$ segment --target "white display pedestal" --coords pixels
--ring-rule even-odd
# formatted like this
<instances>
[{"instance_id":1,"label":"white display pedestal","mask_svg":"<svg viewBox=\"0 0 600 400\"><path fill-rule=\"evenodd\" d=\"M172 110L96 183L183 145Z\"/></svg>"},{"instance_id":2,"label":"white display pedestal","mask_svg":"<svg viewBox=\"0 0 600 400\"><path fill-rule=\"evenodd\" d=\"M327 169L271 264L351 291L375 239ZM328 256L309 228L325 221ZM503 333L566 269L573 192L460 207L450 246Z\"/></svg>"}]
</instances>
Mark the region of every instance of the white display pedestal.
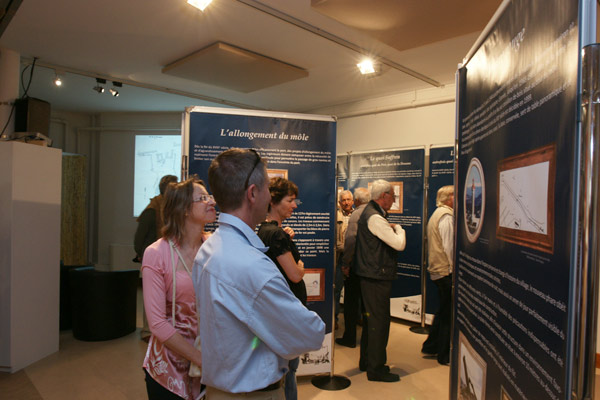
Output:
<instances>
[{"instance_id":1,"label":"white display pedestal","mask_svg":"<svg viewBox=\"0 0 600 400\"><path fill-rule=\"evenodd\" d=\"M59 350L59 296L60 250L61 182L62 150L17 142L4 142L0 143L0 243L0 371L15 372Z\"/></svg>"}]
</instances>

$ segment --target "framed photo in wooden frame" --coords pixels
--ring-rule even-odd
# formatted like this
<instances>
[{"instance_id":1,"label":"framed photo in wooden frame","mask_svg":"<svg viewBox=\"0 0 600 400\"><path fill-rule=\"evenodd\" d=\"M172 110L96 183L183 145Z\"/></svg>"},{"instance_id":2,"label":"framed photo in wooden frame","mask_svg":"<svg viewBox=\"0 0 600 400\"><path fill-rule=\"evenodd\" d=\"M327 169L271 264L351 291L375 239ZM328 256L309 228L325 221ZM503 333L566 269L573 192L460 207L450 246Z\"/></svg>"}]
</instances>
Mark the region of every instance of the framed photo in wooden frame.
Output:
<instances>
[{"instance_id":1,"label":"framed photo in wooden frame","mask_svg":"<svg viewBox=\"0 0 600 400\"><path fill-rule=\"evenodd\" d=\"M320 301L325 301L325 292L324 288L325 282L325 270L320 268L314 268L310 269L306 268L303 279L305 283L307 291L307 302Z\"/></svg>"},{"instance_id":2,"label":"framed photo in wooden frame","mask_svg":"<svg viewBox=\"0 0 600 400\"><path fill-rule=\"evenodd\" d=\"M499 161L497 169L497 205L496 236L502 240L549 253L554 253L554 202L556 167L556 148L555 143Z\"/></svg>"}]
</instances>

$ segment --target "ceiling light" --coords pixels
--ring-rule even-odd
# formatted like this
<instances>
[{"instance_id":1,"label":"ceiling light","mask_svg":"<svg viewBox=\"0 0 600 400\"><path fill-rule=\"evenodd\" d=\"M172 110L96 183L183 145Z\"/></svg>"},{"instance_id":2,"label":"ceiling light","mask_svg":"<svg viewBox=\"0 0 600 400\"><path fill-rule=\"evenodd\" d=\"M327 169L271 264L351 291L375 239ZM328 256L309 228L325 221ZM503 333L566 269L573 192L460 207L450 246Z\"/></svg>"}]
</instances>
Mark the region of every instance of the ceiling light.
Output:
<instances>
[{"instance_id":1,"label":"ceiling light","mask_svg":"<svg viewBox=\"0 0 600 400\"><path fill-rule=\"evenodd\" d=\"M99 85L106 84L106 79L96 78L96 83L97 83L95 87L93 87L93 90L97 91L99 93L103 93L105 88Z\"/></svg>"},{"instance_id":2,"label":"ceiling light","mask_svg":"<svg viewBox=\"0 0 600 400\"><path fill-rule=\"evenodd\" d=\"M113 81L113 88L112 88L109 90L111 94L115 97L118 97L119 95L119 93L117 89L114 88L121 87L122 87L122 83L120 82Z\"/></svg>"},{"instance_id":3,"label":"ceiling light","mask_svg":"<svg viewBox=\"0 0 600 400\"><path fill-rule=\"evenodd\" d=\"M211 0L187 0L187 3L201 10L202 11L204 11L207 6L213 1Z\"/></svg>"},{"instance_id":4,"label":"ceiling light","mask_svg":"<svg viewBox=\"0 0 600 400\"><path fill-rule=\"evenodd\" d=\"M374 62L370 59L366 59L361 62L361 63L357 64L357 66L362 74L365 75L372 74L376 72Z\"/></svg>"},{"instance_id":5,"label":"ceiling light","mask_svg":"<svg viewBox=\"0 0 600 400\"><path fill-rule=\"evenodd\" d=\"M57 73L56 73L54 81L53 81L55 85L59 87L62 86L62 80L61 76Z\"/></svg>"}]
</instances>

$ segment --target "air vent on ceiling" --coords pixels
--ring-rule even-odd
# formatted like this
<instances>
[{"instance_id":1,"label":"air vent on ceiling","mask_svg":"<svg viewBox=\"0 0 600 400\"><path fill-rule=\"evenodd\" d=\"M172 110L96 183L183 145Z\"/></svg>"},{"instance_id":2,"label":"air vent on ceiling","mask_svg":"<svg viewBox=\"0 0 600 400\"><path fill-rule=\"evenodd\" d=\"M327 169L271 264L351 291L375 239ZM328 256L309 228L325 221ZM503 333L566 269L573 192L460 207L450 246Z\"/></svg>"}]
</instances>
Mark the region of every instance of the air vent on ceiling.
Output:
<instances>
[{"instance_id":1,"label":"air vent on ceiling","mask_svg":"<svg viewBox=\"0 0 600 400\"><path fill-rule=\"evenodd\" d=\"M273 86L308 76L308 71L281 61L221 42L217 42L167 65L162 69L163 73L212 85L247 93Z\"/></svg>"}]
</instances>

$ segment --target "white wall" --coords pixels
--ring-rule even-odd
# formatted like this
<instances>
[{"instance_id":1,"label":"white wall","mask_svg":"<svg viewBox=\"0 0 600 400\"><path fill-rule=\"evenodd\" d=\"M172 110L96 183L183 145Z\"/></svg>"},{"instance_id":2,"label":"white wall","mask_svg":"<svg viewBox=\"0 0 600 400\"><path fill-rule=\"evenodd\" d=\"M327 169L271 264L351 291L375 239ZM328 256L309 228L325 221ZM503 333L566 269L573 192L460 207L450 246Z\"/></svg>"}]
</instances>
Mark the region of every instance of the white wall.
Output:
<instances>
[{"instance_id":1,"label":"white wall","mask_svg":"<svg viewBox=\"0 0 600 400\"><path fill-rule=\"evenodd\" d=\"M450 144L454 143L455 131L455 85L450 85L442 88L434 88L408 93L400 94L311 111L318 114L329 114L338 116L337 133L337 154L343 154L351 152L429 145Z\"/></svg>"},{"instance_id":2,"label":"white wall","mask_svg":"<svg viewBox=\"0 0 600 400\"><path fill-rule=\"evenodd\" d=\"M99 127L100 160L98 182L98 255L97 262L100 268L108 269L139 268L139 264L135 264L130 261L136 255L133 246L133 241L137 223L133 215L134 162L135 142L135 135L155 133L159 135L175 134L180 135L182 113L109 113L101 115Z\"/></svg>"},{"instance_id":3,"label":"white wall","mask_svg":"<svg viewBox=\"0 0 600 400\"><path fill-rule=\"evenodd\" d=\"M454 103L444 104L364 116L340 119L337 128L337 154L351 152L391 148L438 144L450 144L454 142Z\"/></svg>"}]
</instances>

